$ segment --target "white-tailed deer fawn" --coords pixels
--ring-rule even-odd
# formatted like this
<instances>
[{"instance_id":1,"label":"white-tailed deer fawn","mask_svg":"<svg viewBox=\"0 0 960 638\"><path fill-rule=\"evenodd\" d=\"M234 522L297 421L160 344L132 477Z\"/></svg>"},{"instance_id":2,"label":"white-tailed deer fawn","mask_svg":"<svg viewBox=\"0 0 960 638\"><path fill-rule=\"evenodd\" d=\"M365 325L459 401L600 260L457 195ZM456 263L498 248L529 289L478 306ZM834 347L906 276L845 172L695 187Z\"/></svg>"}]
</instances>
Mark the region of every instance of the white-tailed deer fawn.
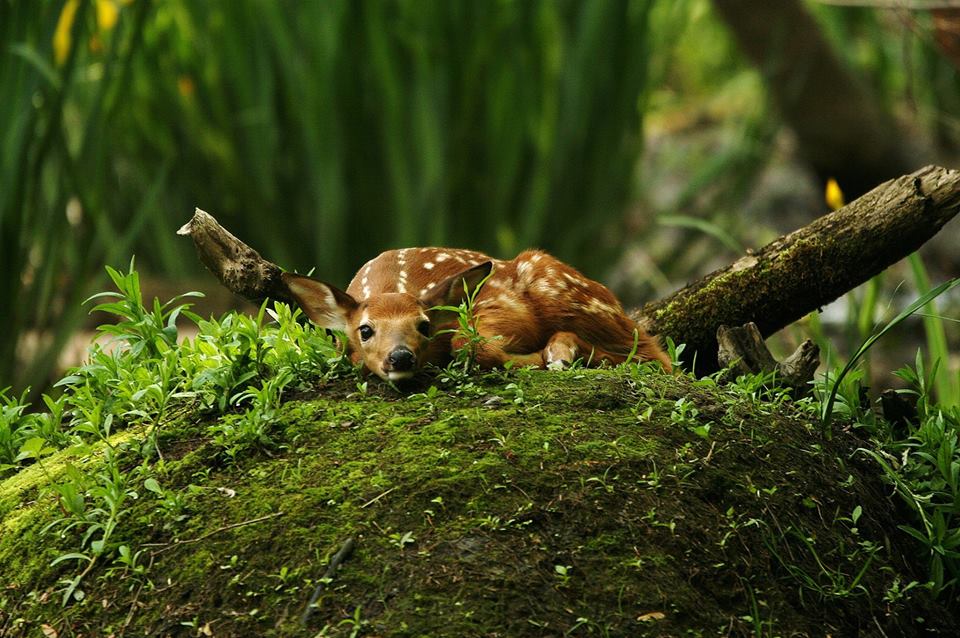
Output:
<instances>
[{"instance_id":1,"label":"white-tailed deer fawn","mask_svg":"<svg viewBox=\"0 0 960 638\"><path fill-rule=\"evenodd\" d=\"M476 251L440 248L414 248L386 251L364 265L344 291L306 276L284 273L284 282L307 316L319 326L347 333L352 358L385 380L409 379L424 363L443 364L450 360L452 351L464 346L465 338L443 330L456 326L456 315L437 306L459 306L465 297L465 286L473 291L487 277L474 300L473 315L477 331L483 338L476 351L476 362L483 368L499 367L508 362L522 366L567 365L579 357L591 364L624 362L632 354L637 361L657 360L669 371L670 361L657 342L627 316L617 298L605 287L544 252L526 251L509 261L493 259Z\"/></svg>"}]
</instances>

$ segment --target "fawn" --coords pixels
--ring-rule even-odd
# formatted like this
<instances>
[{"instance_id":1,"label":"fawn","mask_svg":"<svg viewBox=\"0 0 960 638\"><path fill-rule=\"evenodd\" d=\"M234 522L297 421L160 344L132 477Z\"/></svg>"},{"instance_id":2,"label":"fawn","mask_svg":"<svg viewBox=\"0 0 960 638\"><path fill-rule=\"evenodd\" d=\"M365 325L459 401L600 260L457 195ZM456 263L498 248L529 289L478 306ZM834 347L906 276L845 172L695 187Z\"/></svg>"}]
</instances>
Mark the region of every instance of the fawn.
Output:
<instances>
[{"instance_id":1,"label":"fawn","mask_svg":"<svg viewBox=\"0 0 960 638\"><path fill-rule=\"evenodd\" d=\"M432 247L388 250L365 264L355 276L345 291L303 275L284 273L282 279L295 300L316 326L346 332L352 359L384 379L395 381L411 378L425 363L444 364L450 360L452 351L464 346L466 338L446 330L456 325L456 314L437 306L459 306L466 297L465 289L476 290L472 314L479 334L484 337L474 354L480 368L495 368L507 364L542 367L566 366L581 357L589 364L625 362L631 354L638 360L658 360L668 372L672 365L657 341L627 316L618 300L606 287L581 275L577 270L542 251L527 250L512 260L497 260L475 251Z\"/></svg>"}]
</instances>

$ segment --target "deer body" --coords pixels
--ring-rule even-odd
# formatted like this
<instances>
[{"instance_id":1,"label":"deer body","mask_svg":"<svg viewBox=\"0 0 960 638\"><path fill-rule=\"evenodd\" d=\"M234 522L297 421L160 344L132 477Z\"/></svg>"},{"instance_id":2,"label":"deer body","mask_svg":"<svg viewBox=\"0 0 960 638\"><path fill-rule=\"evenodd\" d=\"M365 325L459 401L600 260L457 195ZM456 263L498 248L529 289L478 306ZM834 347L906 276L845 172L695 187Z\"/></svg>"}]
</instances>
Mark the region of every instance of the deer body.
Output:
<instances>
[{"instance_id":1,"label":"deer body","mask_svg":"<svg viewBox=\"0 0 960 638\"><path fill-rule=\"evenodd\" d=\"M452 351L464 346L465 338L442 331L456 325L456 316L435 306L458 306L465 297L464 284L472 291L486 278L474 300L473 315L478 332L485 338L475 353L480 368L495 368L512 361L514 365L543 367L568 364L580 357L591 364L624 362L632 351L637 360L658 360L669 371L671 362L655 340L626 315L619 301L607 288L546 253L527 250L511 260L497 260L476 251L444 248L410 248L386 251L364 265L344 291L315 279L284 273L284 281L311 321L323 327L341 330L347 333L352 358L383 378L397 380L408 378L425 363L442 364L450 360Z\"/></svg>"}]
</instances>

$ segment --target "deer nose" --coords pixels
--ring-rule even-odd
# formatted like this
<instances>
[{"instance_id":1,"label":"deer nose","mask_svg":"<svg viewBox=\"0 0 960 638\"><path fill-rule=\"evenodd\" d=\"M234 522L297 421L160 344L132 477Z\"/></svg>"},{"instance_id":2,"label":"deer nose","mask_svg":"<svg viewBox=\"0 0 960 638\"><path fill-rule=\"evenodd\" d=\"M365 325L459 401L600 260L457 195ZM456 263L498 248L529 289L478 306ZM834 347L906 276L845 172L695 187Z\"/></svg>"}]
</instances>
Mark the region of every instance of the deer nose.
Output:
<instances>
[{"instance_id":1,"label":"deer nose","mask_svg":"<svg viewBox=\"0 0 960 638\"><path fill-rule=\"evenodd\" d=\"M392 351L387 357L387 361L393 371L408 371L413 369L416 359L414 353L408 349L404 348L399 348Z\"/></svg>"}]
</instances>

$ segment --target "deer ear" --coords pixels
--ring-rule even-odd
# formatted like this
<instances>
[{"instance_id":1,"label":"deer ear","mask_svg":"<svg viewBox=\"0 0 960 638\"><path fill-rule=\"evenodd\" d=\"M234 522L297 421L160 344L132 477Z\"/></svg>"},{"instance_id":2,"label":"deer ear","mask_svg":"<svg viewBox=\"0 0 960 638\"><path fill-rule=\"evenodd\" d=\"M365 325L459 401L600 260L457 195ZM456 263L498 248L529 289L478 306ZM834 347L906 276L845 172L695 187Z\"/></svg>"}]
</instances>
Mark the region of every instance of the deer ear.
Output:
<instances>
[{"instance_id":1,"label":"deer ear","mask_svg":"<svg viewBox=\"0 0 960 638\"><path fill-rule=\"evenodd\" d=\"M348 319L359 304L347 293L329 284L305 276L284 272L282 276L282 280L293 297L301 308L313 323L321 327L345 332Z\"/></svg>"},{"instance_id":2,"label":"deer ear","mask_svg":"<svg viewBox=\"0 0 960 638\"><path fill-rule=\"evenodd\" d=\"M493 266L492 261L487 261L450 277L439 284L420 299L427 307L444 306L458 307L467 297L468 293L472 294L492 272Z\"/></svg>"}]
</instances>

